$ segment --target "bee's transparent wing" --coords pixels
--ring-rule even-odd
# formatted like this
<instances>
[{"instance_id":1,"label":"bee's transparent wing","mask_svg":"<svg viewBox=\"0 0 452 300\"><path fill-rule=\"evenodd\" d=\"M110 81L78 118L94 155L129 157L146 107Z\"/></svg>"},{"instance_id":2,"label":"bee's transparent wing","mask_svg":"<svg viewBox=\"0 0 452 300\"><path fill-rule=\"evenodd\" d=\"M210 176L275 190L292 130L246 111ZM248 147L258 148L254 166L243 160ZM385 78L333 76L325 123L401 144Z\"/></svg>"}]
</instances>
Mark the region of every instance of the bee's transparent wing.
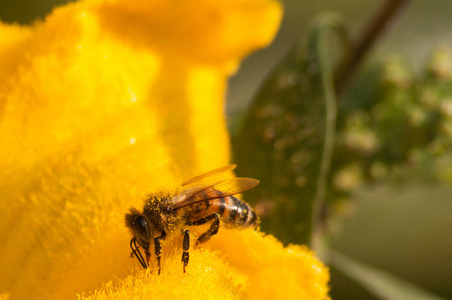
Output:
<instances>
[{"instance_id":1,"label":"bee's transparent wing","mask_svg":"<svg viewBox=\"0 0 452 300\"><path fill-rule=\"evenodd\" d=\"M219 181L219 177L221 174L224 178L223 174L236 168L236 164L231 164L211 171L200 175L193 178L185 182L180 185L184 188L188 188L190 186L204 186L204 187L212 185L217 182Z\"/></svg>"},{"instance_id":2,"label":"bee's transparent wing","mask_svg":"<svg viewBox=\"0 0 452 300\"><path fill-rule=\"evenodd\" d=\"M177 210L191 205L200 202L207 201L220 198L234 195L243 192L252 188L256 186L260 182L256 179L250 178L234 178L223 180L213 185L196 188L192 188L188 189L182 191L179 200L170 207L171 210Z\"/></svg>"}]
</instances>

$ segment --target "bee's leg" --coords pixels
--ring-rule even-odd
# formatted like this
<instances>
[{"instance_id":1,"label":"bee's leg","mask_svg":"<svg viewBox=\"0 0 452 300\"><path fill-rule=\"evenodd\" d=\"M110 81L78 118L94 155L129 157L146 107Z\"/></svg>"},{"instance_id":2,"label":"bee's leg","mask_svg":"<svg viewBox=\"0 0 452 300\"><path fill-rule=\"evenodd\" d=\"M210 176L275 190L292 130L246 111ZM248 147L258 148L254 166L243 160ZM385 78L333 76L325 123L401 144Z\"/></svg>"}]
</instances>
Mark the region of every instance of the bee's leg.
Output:
<instances>
[{"instance_id":1,"label":"bee's leg","mask_svg":"<svg viewBox=\"0 0 452 300\"><path fill-rule=\"evenodd\" d=\"M217 234L219 227L220 222L220 218L218 214L215 213L192 223L189 225L196 225L194 226L202 225L206 223L211 220L213 220L209 229L203 234L198 238L197 243L203 243L209 240L213 235Z\"/></svg>"},{"instance_id":2,"label":"bee's leg","mask_svg":"<svg viewBox=\"0 0 452 300\"><path fill-rule=\"evenodd\" d=\"M146 261L146 265L149 266L150 264L151 252L150 254L149 247L143 250L145 250Z\"/></svg>"},{"instance_id":3,"label":"bee's leg","mask_svg":"<svg viewBox=\"0 0 452 300\"><path fill-rule=\"evenodd\" d=\"M186 266L188 265L189 259L189 252L188 252L190 244L190 237L189 230L184 230L183 233L183 251L182 258L183 268L184 274L186 271Z\"/></svg>"},{"instance_id":4,"label":"bee's leg","mask_svg":"<svg viewBox=\"0 0 452 300\"><path fill-rule=\"evenodd\" d=\"M157 258L158 268L158 273L160 276L161 266L161 245L160 240L161 240L165 239L166 235L166 233L164 230L161 235L161 236L154 238L154 242L155 252Z\"/></svg>"}]
</instances>

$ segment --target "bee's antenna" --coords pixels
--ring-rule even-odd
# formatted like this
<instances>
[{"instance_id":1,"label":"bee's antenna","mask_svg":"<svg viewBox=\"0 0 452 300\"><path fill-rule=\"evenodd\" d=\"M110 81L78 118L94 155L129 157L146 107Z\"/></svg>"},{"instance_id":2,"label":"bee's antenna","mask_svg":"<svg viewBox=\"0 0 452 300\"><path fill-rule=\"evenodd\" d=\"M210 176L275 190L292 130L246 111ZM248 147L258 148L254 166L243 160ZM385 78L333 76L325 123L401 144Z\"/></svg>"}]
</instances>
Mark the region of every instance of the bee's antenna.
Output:
<instances>
[{"instance_id":1,"label":"bee's antenna","mask_svg":"<svg viewBox=\"0 0 452 300\"><path fill-rule=\"evenodd\" d=\"M130 242L130 246L135 256L139 261L143 268L147 269L147 266L141 253L136 243L136 239L134 238L132 238Z\"/></svg>"}]
</instances>

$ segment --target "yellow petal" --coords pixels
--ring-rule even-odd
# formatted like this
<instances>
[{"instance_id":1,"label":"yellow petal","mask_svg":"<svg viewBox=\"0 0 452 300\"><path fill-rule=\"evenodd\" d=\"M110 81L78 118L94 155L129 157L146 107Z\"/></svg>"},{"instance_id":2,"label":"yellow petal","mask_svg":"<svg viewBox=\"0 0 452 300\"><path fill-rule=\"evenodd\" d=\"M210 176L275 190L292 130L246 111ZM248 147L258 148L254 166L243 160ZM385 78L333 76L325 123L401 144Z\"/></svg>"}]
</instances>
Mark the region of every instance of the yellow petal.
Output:
<instances>
[{"instance_id":1,"label":"yellow petal","mask_svg":"<svg viewBox=\"0 0 452 300\"><path fill-rule=\"evenodd\" d=\"M84 0L58 8L43 21L29 27L0 24L0 238L0 293L15 299L31 298L64 299L97 290L99 296L118 292L126 298L142 295L156 289L185 280L199 289L226 296L245 295L251 297L246 288L256 286L251 271L243 270L226 257L229 237L219 235L205 250L193 250L190 273L184 278L180 271L180 253L176 245L167 244L164 266L167 273L160 277L141 271L135 260L130 258L129 235L123 223L124 215L130 206L141 207L146 193L163 188L170 189L192 176L229 163L229 145L223 110L223 101L227 78L237 67L241 58L252 50L267 45L276 32L281 14L280 5L273 1L258 0L238 1L213 1ZM283 256L289 251L273 241L260 247L280 249L273 254ZM318 264L311 254L297 248L299 254ZM272 271L269 267L262 267L264 274ZM215 241L224 240L216 249ZM184 294L182 287L174 293ZM321 284L326 294L326 281ZM298 254L290 255L295 261ZM246 237L238 236L245 243Z\"/></svg>"},{"instance_id":2,"label":"yellow petal","mask_svg":"<svg viewBox=\"0 0 452 300\"><path fill-rule=\"evenodd\" d=\"M249 229L240 231L223 229L199 250L191 251L190 263L185 274L181 271L181 251L178 242L173 240L167 241L166 250L169 254L163 265L161 275L157 275L155 271L143 271L135 273L124 279L111 281L99 289L86 299L129 299L135 297L139 298L172 299L176 297L183 297L187 299L322 299L327 299L329 274L327 269L314 256L306 247L292 246L285 248L273 236L267 236Z\"/></svg>"}]
</instances>

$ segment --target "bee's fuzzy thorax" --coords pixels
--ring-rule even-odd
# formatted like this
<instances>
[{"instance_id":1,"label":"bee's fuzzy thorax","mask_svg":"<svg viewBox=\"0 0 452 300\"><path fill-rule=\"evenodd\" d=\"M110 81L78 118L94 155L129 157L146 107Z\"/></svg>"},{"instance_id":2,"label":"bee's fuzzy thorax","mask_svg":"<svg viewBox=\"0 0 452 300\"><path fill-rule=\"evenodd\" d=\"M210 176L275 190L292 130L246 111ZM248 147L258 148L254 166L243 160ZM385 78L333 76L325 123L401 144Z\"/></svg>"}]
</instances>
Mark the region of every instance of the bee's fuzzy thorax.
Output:
<instances>
[{"instance_id":1,"label":"bee's fuzzy thorax","mask_svg":"<svg viewBox=\"0 0 452 300\"><path fill-rule=\"evenodd\" d=\"M145 204L143 210L143 214L150 219L154 219L158 215L163 214L165 210L174 200L174 194L168 191L162 191L164 190L147 195L146 197Z\"/></svg>"},{"instance_id":2,"label":"bee's fuzzy thorax","mask_svg":"<svg viewBox=\"0 0 452 300\"><path fill-rule=\"evenodd\" d=\"M174 194L168 191L163 190L147 195L143 209L143 216L148 220L149 224L152 224L152 227L158 231L161 232L167 229L168 221L168 217L170 217L166 212L166 208L172 203L174 198Z\"/></svg>"},{"instance_id":3,"label":"bee's fuzzy thorax","mask_svg":"<svg viewBox=\"0 0 452 300\"><path fill-rule=\"evenodd\" d=\"M165 202L173 198L175 194L167 190L161 190L156 192L147 194L145 199L146 203L150 203L157 204L158 202L167 203Z\"/></svg>"}]
</instances>

